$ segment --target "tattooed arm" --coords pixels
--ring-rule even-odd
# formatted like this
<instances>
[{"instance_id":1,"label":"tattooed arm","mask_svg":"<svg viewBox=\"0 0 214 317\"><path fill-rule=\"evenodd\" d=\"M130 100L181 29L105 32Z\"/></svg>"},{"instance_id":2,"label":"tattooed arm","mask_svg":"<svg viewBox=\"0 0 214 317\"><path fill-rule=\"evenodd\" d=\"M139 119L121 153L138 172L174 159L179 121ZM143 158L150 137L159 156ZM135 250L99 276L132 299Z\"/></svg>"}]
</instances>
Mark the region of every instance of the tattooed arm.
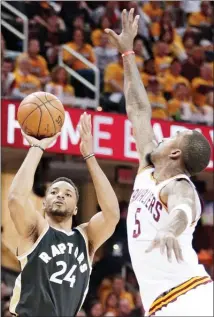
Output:
<instances>
[{"instance_id":1,"label":"tattooed arm","mask_svg":"<svg viewBox=\"0 0 214 317\"><path fill-rule=\"evenodd\" d=\"M190 223L193 223L196 219L195 199L194 195L194 191L191 185L185 180L174 180L167 185L161 192L161 197L162 201L166 201L168 209L169 214L168 223L163 227L159 230L155 238L150 246L147 250L148 253L154 249L154 248L159 247L162 254L164 254L166 248L168 260L171 261L172 257L172 253L173 251L178 262L182 261L183 258L181 249L177 239L186 229Z\"/></svg>"}]
</instances>

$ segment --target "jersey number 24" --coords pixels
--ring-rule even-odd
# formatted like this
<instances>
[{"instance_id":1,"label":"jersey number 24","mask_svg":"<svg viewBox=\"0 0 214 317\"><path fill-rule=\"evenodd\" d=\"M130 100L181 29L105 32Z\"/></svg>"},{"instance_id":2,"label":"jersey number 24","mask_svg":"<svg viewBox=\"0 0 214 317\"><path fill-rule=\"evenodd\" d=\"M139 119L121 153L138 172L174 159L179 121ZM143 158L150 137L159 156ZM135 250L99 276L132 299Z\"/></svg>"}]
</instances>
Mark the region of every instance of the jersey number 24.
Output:
<instances>
[{"instance_id":1,"label":"jersey number 24","mask_svg":"<svg viewBox=\"0 0 214 317\"><path fill-rule=\"evenodd\" d=\"M70 282L70 286L72 289L76 281L76 276L74 275L73 274L77 267L77 265L73 265L64 278L59 278L59 276L62 276L67 270L67 266L66 262L62 261L59 261L55 263L57 264L55 265L60 266L63 268L57 272L53 273L50 278L50 281L58 284L62 284L64 280L65 281Z\"/></svg>"}]
</instances>

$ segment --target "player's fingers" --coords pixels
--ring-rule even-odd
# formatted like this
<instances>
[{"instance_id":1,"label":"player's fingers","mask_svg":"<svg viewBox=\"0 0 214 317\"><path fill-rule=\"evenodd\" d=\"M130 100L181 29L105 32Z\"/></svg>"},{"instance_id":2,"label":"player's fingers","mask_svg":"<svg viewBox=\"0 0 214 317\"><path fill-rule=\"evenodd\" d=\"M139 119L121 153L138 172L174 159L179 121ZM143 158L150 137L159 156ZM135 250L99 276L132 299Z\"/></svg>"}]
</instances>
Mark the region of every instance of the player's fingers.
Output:
<instances>
[{"instance_id":1,"label":"player's fingers","mask_svg":"<svg viewBox=\"0 0 214 317\"><path fill-rule=\"evenodd\" d=\"M127 12L125 8L122 12L122 29L125 30L127 29Z\"/></svg>"},{"instance_id":2,"label":"player's fingers","mask_svg":"<svg viewBox=\"0 0 214 317\"><path fill-rule=\"evenodd\" d=\"M133 25L134 31L135 29L137 33L139 21L140 17L140 15L136 15L134 20Z\"/></svg>"},{"instance_id":3,"label":"player's fingers","mask_svg":"<svg viewBox=\"0 0 214 317\"><path fill-rule=\"evenodd\" d=\"M133 8L131 9L130 10L128 15L128 19L129 27L133 24L133 18L134 12L134 8Z\"/></svg>"},{"instance_id":4,"label":"player's fingers","mask_svg":"<svg viewBox=\"0 0 214 317\"><path fill-rule=\"evenodd\" d=\"M182 251L179 244L177 240L174 240L173 246L173 250L177 261L179 263L183 261L183 258Z\"/></svg>"},{"instance_id":5,"label":"player's fingers","mask_svg":"<svg viewBox=\"0 0 214 317\"><path fill-rule=\"evenodd\" d=\"M168 238L166 242L167 253L167 257L170 263L172 260L172 256L173 242L172 238Z\"/></svg>"},{"instance_id":6,"label":"player's fingers","mask_svg":"<svg viewBox=\"0 0 214 317\"><path fill-rule=\"evenodd\" d=\"M160 242L160 251L162 255L164 255L166 246L166 240L165 239L161 239Z\"/></svg>"},{"instance_id":7,"label":"player's fingers","mask_svg":"<svg viewBox=\"0 0 214 317\"><path fill-rule=\"evenodd\" d=\"M112 30L107 28L104 30L105 32L106 33L112 38L116 40L118 39L118 35Z\"/></svg>"},{"instance_id":8,"label":"player's fingers","mask_svg":"<svg viewBox=\"0 0 214 317\"><path fill-rule=\"evenodd\" d=\"M152 250L158 246L159 242L159 240L155 239L155 241L154 239L148 248L147 248L145 252L148 253L152 251Z\"/></svg>"},{"instance_id":9,"label":"player's fingers","mask_svg":"<svg viewBox=\"0 0 214 317\"><path fill-rule=\"evenodd\" d=\"M91 115L88 115L88 127L90 133L92 128L91 121Z\"/></svg>"},{"instance_id":10,"label":"player's fingers","mask_svg":"<svg viewBox=\"0 0 214 317\"><path fill-rule=\"evenodd\" d=\"M81 124L82 132L85 134L87 134L87 120L86 113L84 112L81 117Z\"/></svg>"},{"instance_id":11,"label":"player's fingers","mask_svg":"<svg viewBox=\"0 0 214 317\"><path fill-rule=\"evenodd\" d=\"M90 132L90 125L89 121L90 119L90 115L88 115L85 111L83 115L84 116L83 127L83 128L85 132L85 133L89 134Z\"/></svg>"}]
</instances>

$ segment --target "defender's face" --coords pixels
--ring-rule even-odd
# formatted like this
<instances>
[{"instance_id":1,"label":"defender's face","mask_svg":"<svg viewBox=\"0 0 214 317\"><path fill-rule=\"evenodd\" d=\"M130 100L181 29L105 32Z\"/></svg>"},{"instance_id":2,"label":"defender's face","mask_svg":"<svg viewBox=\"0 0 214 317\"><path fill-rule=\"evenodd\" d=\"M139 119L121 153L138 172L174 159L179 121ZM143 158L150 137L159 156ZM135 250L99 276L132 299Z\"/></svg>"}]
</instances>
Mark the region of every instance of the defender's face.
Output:
<instances>
[{"instance_id":1,"label":"defender's face","mask_svg":"<svg viewBox=\"0 0 214 317\"><path fill-rule=\"evenodd\" d=\"M155 160L166 157L167 158L168 157L177 151L178 152L179 150L181 155L181 150L180 150L184 136L189 135L187 134L192 134L192 131L190 130L184 130L186 131L178 132L172 137L168 138L163 138L161 142L159 142L157 147L151 152L151 158L152 162Z\"/></svg>"},{"instance_id":2,"label":"defender's face","mask_svg":"<svg viewBox=\"0 0 214 317\"><path fill-rule=\"evenodd\" d=\"M44 202L44 206L45 212L52 215L53 216L58 216L67 217L76 214L76 209L77 199L76 195L75 190L72 185L68 183L63 181L58 181L60 182L55 183L49 188Z\"/></svg>"}]
</instances>

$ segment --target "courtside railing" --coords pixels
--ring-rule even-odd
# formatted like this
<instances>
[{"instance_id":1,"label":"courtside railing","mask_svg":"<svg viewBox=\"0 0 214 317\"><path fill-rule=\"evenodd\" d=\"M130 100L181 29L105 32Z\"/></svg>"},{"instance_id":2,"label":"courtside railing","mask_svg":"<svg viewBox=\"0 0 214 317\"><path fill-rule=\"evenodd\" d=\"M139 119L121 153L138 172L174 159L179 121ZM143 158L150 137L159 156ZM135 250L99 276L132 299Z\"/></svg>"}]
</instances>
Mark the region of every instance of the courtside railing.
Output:
<instances>
[{"instance_id":1,"label":"courtside railing","mask_svg":"<svg viewBox=\"0 0 214 317\"><path fill-rule=\"evenodd\" d=\"M28 20L27 16L26 16L11 5L7 2L5 1L1 1L1 6L5 8L15 15L16 16L22 19L23 23L23 32L18 31L14 26L9 23L9 22L2 18L1 21L2 26L6 28L8 31L12 32L12 33L23 41L23 51L27 51L28 47L28 32L29 34L28 25Z\"/></svg>"},{"instance_id":2,"label":"courtside railing","mask_svg":"<svg viewBox=\"0 0 214 317\"><path fill-rule=\"evenodd\" d=\"M100 72L96 65L93 64L81 55L71 48L66 45L62 45L59 52L58 59L58 63L61 67L62 65L70 75L81 82L84 85L88 88L95 93L95 99L93 103L92 104L95 109L99 106L100 90ZM63 50L65 50L90 68L94 72L95 76L95 83L94 85L66 64L64 63L63 58Z\"/></svg>"}]
</instances>

